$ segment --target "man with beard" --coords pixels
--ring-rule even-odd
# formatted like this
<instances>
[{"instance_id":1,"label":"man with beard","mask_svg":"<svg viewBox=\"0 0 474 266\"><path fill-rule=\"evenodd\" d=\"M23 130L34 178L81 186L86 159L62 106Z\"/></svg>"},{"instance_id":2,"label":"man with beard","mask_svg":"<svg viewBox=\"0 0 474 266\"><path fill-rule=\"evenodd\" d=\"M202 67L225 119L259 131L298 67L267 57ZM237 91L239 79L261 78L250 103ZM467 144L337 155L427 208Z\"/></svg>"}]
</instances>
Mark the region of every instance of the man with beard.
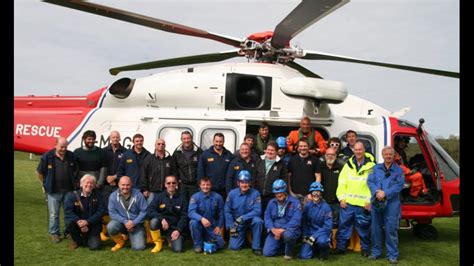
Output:
<instances>
[{"instance_id":1,"label":"man with beard","mask_svg":"<svg viewBox=\"0 0 474 266\"><path fill-rule=\"evenodd\" d=\"M272 184L272 191L276 197L269 201L264 217L265 227L267 230L268 234L265 241L263 252L263 256L274 256L283 250L284 254L284 259L288 260L293 258L293 249L299 236L301 235L301 220L302 216L301 211L301 206L299 201L287 193L287 186L284 180L278 179Z\"/></svg>"},{"instance_id":2,"label":"man with beard","mask_svg":"<svg viewBox=\"0 0 474 266\"><path fill-rule=\"evenodd\" d=\"M88 130L83 133L82 139L84 146L78 148L74 150L74 154L76 158L78 166L78 179L86 174L90 174L97 178L97 187L102 190L104 184L107 171L106 166L105 155L102 149L96 146L95 147L96 139L96 134L93 130Z\"/></svg>"}]
</instances>

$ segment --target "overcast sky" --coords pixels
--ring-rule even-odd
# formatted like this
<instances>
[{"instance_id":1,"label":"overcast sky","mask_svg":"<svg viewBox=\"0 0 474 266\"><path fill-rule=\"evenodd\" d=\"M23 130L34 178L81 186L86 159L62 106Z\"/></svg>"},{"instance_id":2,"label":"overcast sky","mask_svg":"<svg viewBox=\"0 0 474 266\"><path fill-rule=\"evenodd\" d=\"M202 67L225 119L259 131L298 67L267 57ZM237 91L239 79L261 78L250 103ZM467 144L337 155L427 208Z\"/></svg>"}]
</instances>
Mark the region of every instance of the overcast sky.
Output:
<instances>
[{"instance_id":1,"label":"overcast sky","mask_svg":"<svg viewBox=\"0 0 474 266\"><path fill-rule=\"evenodd\" d=\"M171 69L167 68L150 71L124 72L115 77L108 74L108 68L161 59L230 50L230 46L209 40L164 32L141 26L49 4L35 0L14 0L14 95L85 95L122 77L136 78ZM370 60L446 70L459 72L459 2L454 0L353 0L297 35L291 42L305 49ZM326 79L344 82L350 93L369 100L391 111L396 111L406 107L412 108L403 118L416 123L421 116L426 119L425 127L433 136L459 134L459 80L451 78L357 64L326 61L299 60L298 62ZM202 1L117 0L95 2L217 33L240 38L244 38L250 34L273 29L300 1L291 0L283 1Z\"/></svg>"}]
</instances>

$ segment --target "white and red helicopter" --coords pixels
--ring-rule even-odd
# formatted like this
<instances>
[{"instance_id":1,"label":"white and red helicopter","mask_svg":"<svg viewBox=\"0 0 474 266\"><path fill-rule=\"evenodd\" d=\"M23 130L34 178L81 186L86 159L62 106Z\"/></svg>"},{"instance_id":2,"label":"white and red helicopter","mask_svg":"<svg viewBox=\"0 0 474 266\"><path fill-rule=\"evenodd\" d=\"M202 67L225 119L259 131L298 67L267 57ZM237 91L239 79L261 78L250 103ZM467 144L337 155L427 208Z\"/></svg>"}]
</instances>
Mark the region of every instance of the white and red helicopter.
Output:
<instances>
[{"instance_id":1,"label":"white and red helicopter","mask_svg":"<svg viewBox=\"0 0 474 266\"><path fill-rule=\"evenodd\" d=\"M173 33L207 39L232 46L232 50L221 52L174 58L111 68L109 73L116 75L120 72L186 65L191 65L185 68L164 72L141 78L122 77L109 85L84 96L17 96L14 101L14 149L39 154L52 148L57 137L67 136L71 149L81 146L81 136L84 131L92 129L98 134L98 145L102 147L109 143L108 135L112 129L120 131L124 146L131 147L131 137L138 132L145 136L145 148L153 150L153 140L159 137L166 139L168 149L172 151L179 143L179 135L184 129L193 132L195 142L204 149L211 145L213 133L222 132L226 136L226 149L235 150L246 133L256 132L259 124L264 121L268 123L273 136L287 135L289 131L297 128L302 115L310 117L314 126L327 138L333 135L344 139L344 133L349 129L355 130L373 151L378 161L382 161L380 151L384 145L394 145L395 136L411 137L410 147L418 163L423 162L425 180L431 190L432 198L426 201L403 201L402 218L414 221L416 235L428 238L436 237L436 229L429 224L434 217L449 217L459 208L459 166L423 128L423 119L416 124L402 119L380 106L350 94L342 82L327 80L298 63L303 60L327 60L365 64L424 73L459 79L459 73L448 71L370 61L302 49L289 43L297 34L345 4L349 0L303 0L271 31L255 33L241 39L211 32L95 3L75 0L45 0L45 2L61 6ZM202 63L218 62L237 57L246 57L247 63L222 63L211 65L196 65Z\"/></svg>"}]
</instances>

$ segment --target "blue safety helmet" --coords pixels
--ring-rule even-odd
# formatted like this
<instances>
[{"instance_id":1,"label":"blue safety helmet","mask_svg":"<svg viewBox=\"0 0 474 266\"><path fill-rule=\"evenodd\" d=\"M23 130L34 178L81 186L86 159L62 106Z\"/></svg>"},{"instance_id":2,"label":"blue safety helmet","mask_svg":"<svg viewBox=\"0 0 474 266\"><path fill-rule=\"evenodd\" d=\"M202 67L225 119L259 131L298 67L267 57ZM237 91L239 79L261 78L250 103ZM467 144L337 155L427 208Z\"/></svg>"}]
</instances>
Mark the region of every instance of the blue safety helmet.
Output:
<instances>
[{"instance_id":1,"label":"blue safety helmet","mask_svg":"<svg viewBox=\"0 0 474 266\"><path fill-rule=\"evenodd\" d=\"M287 146L286 138L282 136L281 136L277 138L276 141L277 144L279 148L285 148L286 150Z\"/></svg>"},{"instance_id":2,"label":"blue safety helmet","mask_svg":"<svg viewBox=\"0 0 474 266\"><path fill-rule=\"evenodd\" d=\"M365 210L364 209L363 213L359 214L356 215L355 219L357 224L363 227L369 227L371 223L371 216L369 212Z\"/></svg>"},{"instance_id":3,"label":"blue safety helmet","mask_svg":"<svg viewBox=\"0 0 474 266\"><path fill-rule=\"evenodd\" d=\"M310 194L313 191L319 191L323 192L324 190L322 184L320 182L314 181L316 182L311 183L309 190Z\"/></svg>"},{"instance_id":4,"label":"blue safety helmet","mask_svg":"<svg viewBox=\"0 0 474 266\"><path fill-rule=\"evenodd\" d=\"M238 174L237 178L239 182L250 182L251 176L250 172L246 170L241 170Z\"/></svg>"},{"instance_id":5,"label":"blue safety helmet","mask_svg":"<svg viewBox=\"0 0 474 266\"><path fill-rule=\"evenodd\" d=\"M285 181L281 179L278 179L274 181L272 187L272 193L283 193L287 191L287 185Z\"/></svg>"},{"instance_id":6,"label":"blue safety helmet","mask_svg":"<svg viewBox=\"0 0 474 266\"><path fill-rule=\"evenodd\" d=\"M387 204L387 201L385 200L379 201L374 196L371 202L371 208L372 208L377 212L382 212L384 211Z\"/></svg>"},{"instance_id":7,"label":"blue safety helmet","mask_svg":"<svg viewBox=\"0 0 474 266\"><path fill-rule=\"evenodd\" d=\"M215 243L209 242L204 242L203 249L204 253L207 254L211 254L216 252L217 251L217 247Z\"/></svg>"}]
</instances>

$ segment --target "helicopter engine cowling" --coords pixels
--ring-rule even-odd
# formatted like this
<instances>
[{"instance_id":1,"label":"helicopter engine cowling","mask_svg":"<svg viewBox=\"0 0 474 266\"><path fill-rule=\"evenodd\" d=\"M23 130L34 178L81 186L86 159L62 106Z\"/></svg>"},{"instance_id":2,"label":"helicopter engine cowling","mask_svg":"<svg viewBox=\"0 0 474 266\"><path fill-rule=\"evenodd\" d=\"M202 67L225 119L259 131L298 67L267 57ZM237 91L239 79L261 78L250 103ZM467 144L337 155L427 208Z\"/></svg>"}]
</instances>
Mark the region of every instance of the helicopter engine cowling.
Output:
<instances>
[{"instance_id":1,"label":"helicopter engine cowling","mask_svg":"<svg viewBox=\"0 0 474 266\"><path fill-rule=\"evenodd\" d=\"M341 103L347 98L348 92L345 86L342 82L313 78L303 77L296 77L288 80L283 83L280 88L282 92L288 96L295 97L311 98L321 103L332 103L334 104Z\"/></svg>"}]
</instances>

